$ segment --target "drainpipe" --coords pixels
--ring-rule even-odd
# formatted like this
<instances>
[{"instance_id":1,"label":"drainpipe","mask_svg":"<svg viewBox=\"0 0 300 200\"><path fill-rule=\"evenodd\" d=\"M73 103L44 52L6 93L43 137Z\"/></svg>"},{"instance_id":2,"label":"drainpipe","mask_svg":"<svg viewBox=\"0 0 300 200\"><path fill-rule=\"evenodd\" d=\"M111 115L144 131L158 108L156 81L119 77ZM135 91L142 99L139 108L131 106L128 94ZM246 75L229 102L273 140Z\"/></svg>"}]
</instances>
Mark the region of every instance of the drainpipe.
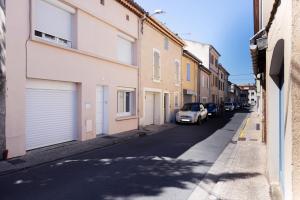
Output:
<instances>
[{"instance_id":1,"label":"drainpipe","mask_svg":"<svg viewBox=\"0 0 300 200\"><path fill-rule=\"evenodd\" d=\"M5 0L1 0L0 3L0 21L1 25L0 34L0 82L0 153L0 159L7 159L8 151L6 148L6 136L5 132L6 128L5 126L6 120L6 56L5 45L6 41L5 36L6 18L5 14L6 8L6 2Z\"/></svg>"},{"instance_id":2,"label":"drainpipe","mask_svg":"<svg viewBox=\"0 0 300 200\"><path fill-rule=\"evenodd\" d=\"M138 28L138 36L137 51L137 58L138 76L138 80L137 97L137 106L138 124L138 130L141 130L140 121L141 116L139 115L141 114L140 109L140 104L141 102L140 97L142 94L141 89L141 71L142 63L141 59L142 51L142 37L144 29L144 22L147 17L145 13L142 18L141 16L139 19ZM144 98L143 96L142 98Z\"/></svg>"}]
</instances>

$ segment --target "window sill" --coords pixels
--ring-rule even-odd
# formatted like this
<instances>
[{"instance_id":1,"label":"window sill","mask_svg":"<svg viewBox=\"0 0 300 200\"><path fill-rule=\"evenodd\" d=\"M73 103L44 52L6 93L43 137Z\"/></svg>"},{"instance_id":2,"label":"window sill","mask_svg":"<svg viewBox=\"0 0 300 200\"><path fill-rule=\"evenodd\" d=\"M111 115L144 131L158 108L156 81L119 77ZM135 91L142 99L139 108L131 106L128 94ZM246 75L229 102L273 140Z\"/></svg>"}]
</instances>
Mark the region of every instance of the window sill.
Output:
<instances>
[{"instance_id":1,"label":"window sill","mask_svg":"<svg viewBox=\"0 0 300 200\"><path fill-rule=\"evenodd\" d=\"M62 45L47 41L34 36L32 36L31 39L32 42L37 43L43 44L46 45L65 50L75 53L90 57L105 61L111 62L117 64L132 68L138 69L138 66L134 65L130 65L130 64L123 63L115 59L103 57L89 52L80 50L75 48Z\"/></svg>"},{"instance_id":2,"label":"window sill","mask_svg":"<svg viewBox=\"0 0 300 200\"><path fill-rule=\"evenodd\" d=\"M133 115L135 116L118 116L116 119L116 121L122 121L126 120L137 119L137 116Z\"/></svg>"},{"instance_id":3,"label":"window sill","mask_svg":"<svg viewBox=\"0 0 300 200\"><path fill-rule=\"evenodd\" d=\"M158 83L162 82L160 81L162 80L157 80L153 79L153 82Z\"/></svg>"}]
</instances>

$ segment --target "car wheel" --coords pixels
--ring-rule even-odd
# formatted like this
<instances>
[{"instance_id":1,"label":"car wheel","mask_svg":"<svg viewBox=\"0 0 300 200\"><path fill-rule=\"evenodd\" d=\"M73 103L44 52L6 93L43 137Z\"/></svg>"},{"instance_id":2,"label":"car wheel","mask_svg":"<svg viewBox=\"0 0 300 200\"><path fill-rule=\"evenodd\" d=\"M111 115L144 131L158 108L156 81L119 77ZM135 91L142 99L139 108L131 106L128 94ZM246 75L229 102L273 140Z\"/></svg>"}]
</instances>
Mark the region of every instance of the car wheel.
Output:
<instances>
[{"instance_id":1,"label":"car wheel","mask_svg":"<svg viewBox=\"0 0 300 200\"><path fill-rule=\"evenodd\" d=\"M201 116L199 116L197 122L198 125L201 125L202 123Z\"/></svg>"}]
</instances>

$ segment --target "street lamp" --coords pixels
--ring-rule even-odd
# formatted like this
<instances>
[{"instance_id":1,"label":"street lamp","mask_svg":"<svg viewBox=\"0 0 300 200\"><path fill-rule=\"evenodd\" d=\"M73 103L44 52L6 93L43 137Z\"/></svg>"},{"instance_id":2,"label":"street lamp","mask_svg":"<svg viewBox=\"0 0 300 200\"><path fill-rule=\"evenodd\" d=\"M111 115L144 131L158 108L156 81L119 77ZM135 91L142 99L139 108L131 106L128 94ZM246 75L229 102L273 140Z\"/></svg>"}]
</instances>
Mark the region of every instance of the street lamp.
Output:
<instances>
[{"instance_id":1,"label":"street lamp","mask_svg":"<svg viewBox=\"0 0 300 200\"><path fill-rule=\"evenodd\" d=\"M151 17L155 15L161 14L165 14L166 12L160 9L155 9L157 10L153 10L155 11L151 14L148 13L144 14L143 18L141 20L141 32L143 35L144 25L144 21L148 18L146 17Z\"/></svg>"},{"instance_id":2,"label":"street lamp","mask_svg":"<svg viewBox=\"0 0 300 200\"><path fill-rule=\"evenodd\" d=\"M166 12L160 9L157 9L153 11L155 12L150 15L151 16L153 16L159 14L165 14Z\"/></svg>"}]
</instances>

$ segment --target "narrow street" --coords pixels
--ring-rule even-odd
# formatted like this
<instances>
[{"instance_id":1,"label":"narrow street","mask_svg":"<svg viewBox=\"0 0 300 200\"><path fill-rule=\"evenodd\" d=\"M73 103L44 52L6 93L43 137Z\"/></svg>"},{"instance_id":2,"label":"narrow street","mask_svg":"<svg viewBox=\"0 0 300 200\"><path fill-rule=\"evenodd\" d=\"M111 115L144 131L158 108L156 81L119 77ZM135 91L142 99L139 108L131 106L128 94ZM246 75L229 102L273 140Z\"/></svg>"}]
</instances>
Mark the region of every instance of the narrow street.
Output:
<instances>
[{"instance_id":1,"label":"narrow street","mask_svg":"<svg viewBox=\"0 0 300 200\"><path fill-rule=\"evenodd\" d=\"M182 125L172 129L155 134L133 139L128 142L112 146L108 148L95 150L87 153L67 158L63 160L0 177L1 200L28 199L52 199L128 199L187 199L190 195L198 182L202 179L232 138L247 116L248 111L241 111L236 113L226 113L225 116L209 120L200 126L194 125Z\"/></svg>"}]
</instances>

